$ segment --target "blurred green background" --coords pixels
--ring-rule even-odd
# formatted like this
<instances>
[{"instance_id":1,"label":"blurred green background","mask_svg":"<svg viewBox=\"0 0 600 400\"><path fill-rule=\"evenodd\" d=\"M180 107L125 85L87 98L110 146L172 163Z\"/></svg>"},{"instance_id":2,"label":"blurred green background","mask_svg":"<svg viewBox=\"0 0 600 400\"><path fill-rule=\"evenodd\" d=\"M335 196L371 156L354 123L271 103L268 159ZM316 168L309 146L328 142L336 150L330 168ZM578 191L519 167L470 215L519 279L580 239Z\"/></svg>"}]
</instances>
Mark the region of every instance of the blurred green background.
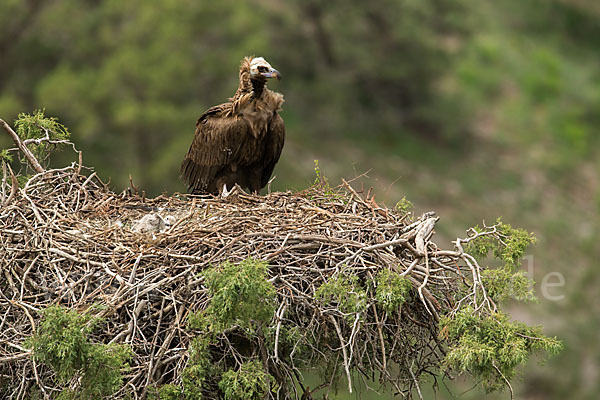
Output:
<instances>
[{"instance_id":1,"label":"blurred green background","mask_svg":"<svg viewBox=\"0 0 600 400\"><path fill-rule=\"evenodd\" d=\"M545 326L545 333L564 339L565 351L542 367L530 362L514 386L518 399L596 399L600 386L600 270L597 263L600 258L600 160L600 3L596 0L386 0L371 2L354 0L321 2L309 0L198 1L188 0L3 0L0 4L0 117L12 123L18 113L42 108L69 127L87 165L91 166L119 192L127 186L130 178L150 195L186 190L178 178L179 165L191 141L196 120L204 110L234 94L239 63L244 55L262 55L285 76L269 86L285 95L286 146L275 172L274 190L302 189L314 181L314 159L332 183L370 171L362 180L365 190L372 186L377 199L391 207L404 195L415 204L417 213L435 209L442 218L437 226L439 244L446 247L468 227L503 215L504 221L535 232L539 241L529 259L540 303L506 305L516 319ZM484 397L478 389L465 392L475 383L462 380L438 385L437 399L475 399ZM554 271L563 275L565 285L542 289L539 282L560 282ZM391 398L391 394L364 393L364 399ZM61 166L73 157L66 152L53 160ZM11 145L7 135L0 135L0 148ZM506 392L488 398L510 398ZM340 393L339 399L357 398ZM432 390L426 398L436 398Z\"/></svg>"}]
</instances>

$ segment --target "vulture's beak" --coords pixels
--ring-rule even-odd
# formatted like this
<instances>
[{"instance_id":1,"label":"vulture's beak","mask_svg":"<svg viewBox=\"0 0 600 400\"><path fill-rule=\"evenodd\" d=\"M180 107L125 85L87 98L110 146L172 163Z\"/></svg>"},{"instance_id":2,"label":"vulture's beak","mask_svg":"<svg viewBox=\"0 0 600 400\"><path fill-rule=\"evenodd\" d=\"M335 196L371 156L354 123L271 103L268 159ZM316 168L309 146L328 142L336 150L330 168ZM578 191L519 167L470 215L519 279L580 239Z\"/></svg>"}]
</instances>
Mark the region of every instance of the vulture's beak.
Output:
<instances>
[{"instance_id":1,"label":"vulture's beak","mask_svg":"<svg viewBox=\"0 0 600 400\"><path fill-rule=\"evenodd\" d=\"M279 71L273 68L270 68L269 72L268 72L261 74L265 77L270 78L276 77L279 80L281 80L281 75Z\"/></svg>"}]
</instances>

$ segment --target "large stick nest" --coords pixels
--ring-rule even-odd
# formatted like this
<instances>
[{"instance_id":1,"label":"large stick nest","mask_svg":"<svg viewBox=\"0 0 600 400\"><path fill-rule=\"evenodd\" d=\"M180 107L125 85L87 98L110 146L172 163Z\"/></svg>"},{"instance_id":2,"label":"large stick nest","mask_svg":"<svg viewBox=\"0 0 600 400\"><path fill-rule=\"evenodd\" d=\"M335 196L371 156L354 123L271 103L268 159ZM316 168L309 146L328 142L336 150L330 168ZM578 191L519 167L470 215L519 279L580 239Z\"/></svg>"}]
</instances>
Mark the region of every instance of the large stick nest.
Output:
<instances>
[{"instance_id":1,"label":"large stick nest","mask_svg":"<svg viewBox=\"0 0 600 400\"><path fill-rule=\"evenodd\" d=\"M94 173L83 174L80 166L49 170L32 176L22 188L12 184L6 174L0 195L0 314L0 380L11 383L9 390L2 393L16 399L26 398L30 386L39 386L44 394L56 393L50 368L35 363L24 343L39 323L39 311L56 304L82 311L97 303L107 306L99 312L107 321L92 339L104 343L128 343L134 352L123 388L116 396L145 397L148 389L176 380L188 360L188 344L196 333L185 326L188 314L206 308L210 300L200 272L227 261L235 263L251 258L268 262L270 280L276 288L278 305L271 323L279 331L281 325L298 327L304 343L313 343L311 352L276 354L277 346L255 343L266 369L274 376L298 382L303 371L299 366L324 364L324 357L336 357L338 368L322 378L321 390L326 390L334 376L341 376L345 385L354 385L357 378L373 385L374 377L409 398L422 374L431 372L441 364L444 353L438 338L438 318L460 305L458 285L478 283L478 266L461 248L465 240L458 239L454 250L440 250L432 240L437 217L431 212L420 217L379 206L373 200L357 193L347 182L333 189L323 182L299 193L273 193L263 196L248 195L237 188L226 197L161 196L147 200L129 190L117 195L106 188ZM357 275L362 287L374 287L377 274L385 268L411 280L411 298L394 313L386 313L370 295L363 313L345 315L339 308L315 299L315 291L324 283L343 274ZM297 383L272 396L300 398ZM235 346L224 338L220 348L225 352L236 352ZM476 300L468 295L461 300L472 303ZM243 360L248 355L239 353L233 358Z\"/></svg>"}]
</instances>

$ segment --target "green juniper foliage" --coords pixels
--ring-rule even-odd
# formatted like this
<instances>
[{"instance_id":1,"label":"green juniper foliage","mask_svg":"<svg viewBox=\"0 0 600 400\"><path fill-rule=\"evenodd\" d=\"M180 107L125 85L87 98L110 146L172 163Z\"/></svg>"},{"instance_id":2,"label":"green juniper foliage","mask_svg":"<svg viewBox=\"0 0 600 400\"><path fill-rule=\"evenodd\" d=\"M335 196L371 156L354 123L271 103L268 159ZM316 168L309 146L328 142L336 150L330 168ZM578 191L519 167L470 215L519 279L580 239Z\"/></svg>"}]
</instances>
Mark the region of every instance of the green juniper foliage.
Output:
<instances>
[{"instance_id":1,"label":"green juniper foliage","mask_svg":"<svg viewBox=\"0 0 600 400\"><path fill-rule=\"evenodd\" d=\"M119 389L122 384L122 371L128 368L127 360L131 357L132 352L128 345L112 344L107 345L90 342L89 336L102 320L91 316L89 312L83 314L57 306L51 306L41 312L43 318L35 334L26 342L26 346L33 349L33 355L35 360L48 366L55 372L58 383L65 385L77 377L79 382L79 388L75 390L65 390L59 397L66 399L80 399L99 398L110 395Z\"/></svg>"},{"instance_id":2,"label":"green juniper foliage","mask_svg":"<svg viewBox=\"0 0 600 400\"><path fill-rule=\"evenodd\" d=\"M469 253L476 257L485 258L491 253L494 257L504 262L507 267L513 269L519 266L519 263L529 245L535 243L535 238L533 234L519 228L512 228L511 225L503 223L501 218L498 218L496 222L498 231L502 240L500 241L493 237L489 236L483 236L471 241L465 250ZM474 229L476 233L480 233L484 230L477 225Z\"/></svg>"},{"instance_id":3,"label":"green juniper foliage","mask_svg":"<svg viewBox=\"0 0 600 400\"><path fill-rule=\"evenodd\" d=\"M16 132L19 137L23 140L34 139L41 139L47 136L51 140L55 141L66 140L70 137L70 133L66 127L58 122L57 118L51 117L46 117L43 110L36 110L33 114L21 113L15 122ZM51 144L46 141L41 141L38 143L33 143L28 146L31 151L38 161L43 164L48 162L49 157L52 151L61 147L57 144Z\"/></svg>"},{"instance_id":4,"label":"green juniper foliage","mask_svg":"<svg viewBox=\"0 0 600 400\"><path fill-rule=\"evenodd\" d=\"M150 394L150 398L164 400L176 400L180 399L191 400L201 400L205 398L203 390L207 380L216 372L217 367L213 366L212 360L210 355L209 348L211 338L208 336L200 335L192 339L189 348L189 359L186 368L182 371L181 378L181 387L174 384L167 384L162 386L155 392Z\"/></svg>"},{"instance_id":5,"label":"green juniper foliage","mask_svg":"<svg viewBox=\"0 0 600 400\"><path fill-rule=\"evenodd\" d=\"M206 312L207 317L214 326L212 330L221 331L235 325L248 329L256 328L258 324L266 324L273 318L276 296L275 288L267 279L267 266L265 262L248 259L238 264L226 262L218 267L208 269L203 274L211 299L210 305Z\"/></svg>"},{"instance_id":6,"label":"green juniper foliage","mask_svg":"<svg viewBox=\"0 0 600 400\"><path fill-rule=\"evenodd\" d=\"M10 153L8 149L0 149L0 178L2 181L9 180L8 182L10 182L9 165L13 160L12 154ZM17 176L18 180L19 176Z\"/></svg>"},{"instance_id":7,"label":"green juniper foliage","mask_svg":"<svg viewBox=\"0 0 600 400\"><path fill-rule=\"evenodd\" d=\"M263 399L265 395L269 390L276 391L277 387L274 383L274 379L271 375L264 371L262 364L258 361L252 361L243 364L238 371L229 370L222 374L222 378L219 382L219 387L223 392L225 400L258 400Z\"/></svg>"},{"instance_id":8,"label":"green juniper foliage","mask_svg":"<svg viewBox=\"0 0 600 400\"><path fill-rule=\"evenodd\" d=\"M319 164L319 160L314 159L314 163L315 179L313 185L321 188L322 192L326 197L331 198L336 198L341 201L345 202L344 198L337 193L335 189L331 186L328 179L321 170Z\"/></svg>"},{"instance_id":9,"label":"green juniper foliage","mask_svg":"<svg viewBox=\"0 0 600 400\"><path fill-rule=\"evenodd\" d=\"M533 289L534 281L527 277L525 270L514 272L504 266L503 268L482 270L481 275L482 282L486 289L488 295L496 301L500 302L509 299L514 299L520 301L536 301Z\"/></svg>"},{"instance_id":10,"label":"green juniper foliage","mask_svg":"<svg viewBox=\"0 0 600 400\"><path fill-rule=\"evenodd\" d=\"M448 352L445 358L446 366L461 373L468 372L481 382L486 391L500 390L516 375L518 366L524 364L532 354L544 351L551 355L557 354L562 348L562 343L555 338L550 338L541 334L541 327L531 327L521 323L511 322L508 315L500 311L493 311L483 306L477 311L470 305L442 318L440 322L440 336L447 340ZM518 300L536 300L533 291L533 281L527 277L523 271L516 271L528 246L535 242L533 235L521 229L516 229L502 222L500 218L496 221L497 236L491 235L481 236L471 241L466 250L481 260L485 259L491 254L504 264L497 268L487 268L481 272L481 278L487 294L496 303L512 298ZM480 234L484 230L476 226L475 232Z\"/></svg>"},{"instance_id":11,"label":"green juniper foliage","mask_svg":"<svg viewBox=\"0 0 600 400\"><path fill-rule=\"evenodd\" d=\"M248 259L238 264L226 262L203 272L210 297L209 305L205 310L190 314L187 321L188 328L201 333L190 342L188 363L181 375L181 386L170 384L162 386L158 391L158 397L163 400L188 399L198 400L206 397L207 380L215 381L228 399L257 399L262 397L273 383L273 378L264 371L260 363L253 361L246 362L239 371L227 370L223 360L214 363L210 350L211 344L218 342L219 336L231 328L240 327L247 336L263 335L266 331L269 336L265 340L274 340L274 331L267 325L274 315L276 295L273 285L267 280L268 265L264 262ZM285 337L291 335L283 328L282 343L285 344Z\"/></svg>"},{"instance_id":12,"label":"green juniper foliage","mask_svg":"<svg viewBox=\"0 0 600 400\"><path fill-rule=\"evenodd\" d=\"M471 241L466 248L467 252L482 260L491 255L504 264L498 268L489 268L481 272L481 278L489 296L496 301L502 301L510 298L522 301L530 301L535 300L533 289L534 282L526 276L525 272L517 270L524 254L529 245L535 243L534 235L522 229L514 228L502 222L500 217L496 222L498 238L491 236L481 236ZM474 227L474 231L479 234L483 231L480 227Z\"/></svg>"},{"instance_id":13,"label":"green juniper foliage","mask_svg":"<svg viewBox=\"0 0 600 400\"><path fill-rule=\"evenodd\" d=\"M367 293L361 286L356 275L346 275L342 273L331 279L319 287L315 293L316 298L325 303L335 303L342 313L349 314L364 312L367 305Z\"/></svg>"},{"instance_id":14,"label":"green juniper foliage","mask_svg":"<svg viewBox=\"0 0 600 400\"><path fill-rule=\"evenodd\" d=\"M182 398L181 390L177 385L171 384L167 384L162 386L157 390L151 391L148 396L149 399L154 400L178 400ZM196 399L200 400L203 398L200 396Z\"/></svg>"},{"instance_id":15,"label":"green juniper foliage","mask_svg":"<svg viewBox=\"0 0 600 400\"><path fill-rule=\"evenodd\" d=\"M377 284L375 295L375 298L377 302L386 312L391 313L398 310L398 307L408 300L409 298L412 285L409 280L390 270L384 269L378 273L376 280Z\"/></svg>"},{"instance_id":16,"label":"green juniper foliage","mask_svg":"<svg viewBox=\"0 0 600 400\"><path fill-rule=\"evenodd\" d=\"M482 381L484 388L488 391L500 389L506 384L504 378L510 380L515 376L517 367L525 363L533 353L545 351L552 355L557 354L562 348L562 343L555 338L549 338L542 335L540 327L530 327L524 324L510 321L509 316L501 312L494 313L483 317L471 307L465 307L452 318L445 317L440 320L440 336L448 340L449 348L445 360L447 366L461 373L469 372Z\"/></svg>"},{"instance_id":17,"label":"green juniper foliage","mask_svg":"<svg viewBox=\"0 0 600 400\"><path fill-rule=\"evenodd\" d=\"M186 399L202 399L202 388L211 370L212 365L209 350L209 338L201 335L193 339L190 345L189 350L190 356L188 364L182 373L182 377L183 393Z\"/></svg>"},{"instance_id":18,"label":"green juniper foliage","mask_svg":"<svg viewBox=\"0 0 600 400\"><path fill-rule=\"evenodd\" d=\"M8 163L12 162L13 159L12 156L8 150L9 149L0 149L0 161L4 162L8 162Z\"/></svg>"},{"instance_id":19,"label":"green juniper foliage","mask_svg":"<svg viewBox=\"0 0 600 400\"><path fill-rule=\"evenodd\" d=\"M413 203L404 196L403 196L401 200L396 203L395 208L403 213L409 213L414 207Z\"/></svg>"},{"instance_id":20,"label":"green juniper foliage","mask_svg":"<svg viewBox=\"0 0 600 400\"><path fill-rule=\"evenodd\" d=\"M319 166L319 160L315 159L314 162L314 169L316 177L315 178L314 184L317 184L324 183L328 185L327 179L323 174Z\"/></svg>"}]
</instances>

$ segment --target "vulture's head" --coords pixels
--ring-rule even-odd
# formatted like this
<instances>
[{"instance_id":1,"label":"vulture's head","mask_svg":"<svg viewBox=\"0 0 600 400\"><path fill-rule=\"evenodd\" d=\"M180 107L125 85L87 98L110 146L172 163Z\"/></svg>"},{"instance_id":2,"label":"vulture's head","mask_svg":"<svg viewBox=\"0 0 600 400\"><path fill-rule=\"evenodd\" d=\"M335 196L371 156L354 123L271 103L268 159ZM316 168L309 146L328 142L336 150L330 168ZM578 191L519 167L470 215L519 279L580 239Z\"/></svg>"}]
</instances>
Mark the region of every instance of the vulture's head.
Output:
<instances>
[{"instance_id":1,"label":"vulture's head","mask_svg":"<svg viewBox=\"0 0 600 400\"><path fill-rule=\"evenodd\" d=\"M250 74L252 79L258 79L271 78L276 77L279 81L281 78L281 74L275 69L262 57L254 57L250 63Z\"/></svg>"}]
</instances>

